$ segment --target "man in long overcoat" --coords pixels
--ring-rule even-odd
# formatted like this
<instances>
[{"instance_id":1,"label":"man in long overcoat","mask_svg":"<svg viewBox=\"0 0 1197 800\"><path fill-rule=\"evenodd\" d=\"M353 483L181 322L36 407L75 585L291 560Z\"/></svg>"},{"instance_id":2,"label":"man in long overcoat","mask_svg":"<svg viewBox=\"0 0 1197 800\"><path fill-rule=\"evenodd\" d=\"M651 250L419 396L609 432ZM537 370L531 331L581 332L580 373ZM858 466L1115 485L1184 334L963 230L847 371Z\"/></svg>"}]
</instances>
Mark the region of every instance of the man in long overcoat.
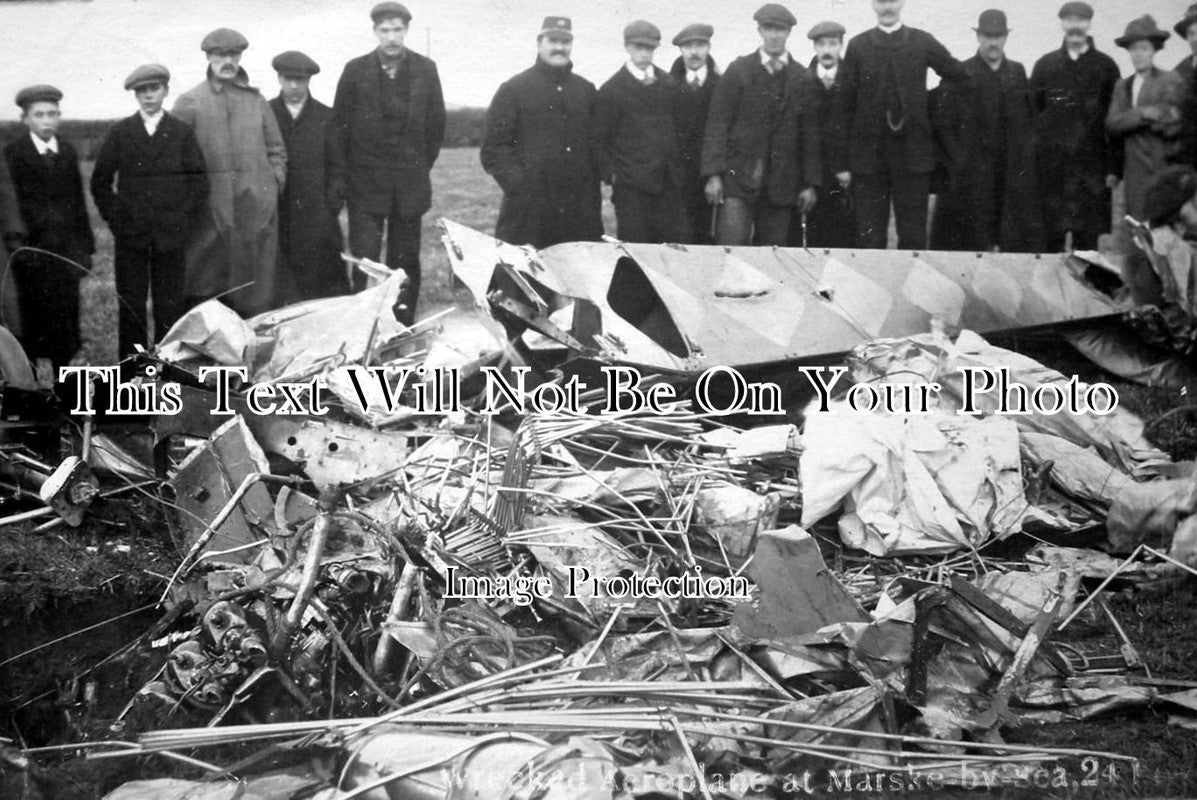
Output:
<instances>
[{"instance_id":1,"label":"man in long overcoat","mask_svg":"<svg viewBox=\"0 0 1197 800\"><path fill-rule=\"evenodd\" d=\"M946 80L967 80L963 67L932 34L903 25L900 14L905 0L872 0L878 25L850 39L841 67L843 87L840 97L839 127L848 144L845 159L835 166L838 181L852 186L856 210L857 246L876 249L886 248L891 201L897 229L899 249L925 249L931 175L936 164L928 102L927 73L929 68Z\"/></svg>"},{"instance_id":2,"label":"man in long overcoat","mask_svg":"<svg viewBox=\"0 0 1197 800\"><path fill-rule=\"evenodd\" d=\"M282 259L294 284L291 300L299 301L348 293L351 289L341 254L343 243L336 210L329 204L327 178L327 130L333 115L332 109L310 95L310 80L320 71L319 64L302 52L288 51L275 56L272 65L279 77L280 94L269 102L286 144L288 157L286 186L280 201L279 230Z\"/></svg>"},{"instance_id":3,"label":"man in long overcoat","mask_svg":"<svg viewBox=\"0 0 1197 800\"><path fill-rule=\"evenodd\" d=\"M945 84L939 127L950 162L948 191L940 198L933 227L933 249L978 251L1039 252L1043 246L1042 219L1038 205L1032 129L1034 114L1030 85L1023 65L1005 58L1004 51L1009 30L1004 12L991 10L982 13L976 30L979 46L978 54L963 63L970 79L966 84Z\"/></svg>"},{"instance_id":4,"label":"man in long overcoat","mask_svg":"<svg viewBox=\"0 0 1197 800\"><path fill-rule=\"evenodd\" d=\"M1189 6L1184 17L1173 27L1177 34L1188 42L1191 52L1177 64L1174 70L1185 82L1188 104L1184 114L1186 125L1182 133L1185 157L1190 165L1197 166L1197 3Z\"/></svg>"},{"instance_id":5,"label":"man in long overcoat","mask_svg":"<svg viewBox=\"0 0 1197 800\"><path fill-rule=\"evenodd\" d=\"M11 254L24 245L26 235L26 229L23 222L16 193L8 167L6 158L0 152L0 265L7 265ZM6 269L0 279L0 304L0 320L14 336L19 338L23 331L15 280L11 269Z\"/></svg>"},{"instance_id":6,"label":"man in long overcoat","mask_svg":"<svg viewBox=\"0 0 1197 800\"><path fill-rule=\"evenodd\" d=\"M593 150L592 131L597 92L593 83L573 73L570 57L573 39L571 20L564 17L547 17L537 38L538 53L535 65L501 84L487 112L484 139L480 154L482 166L501 186L503 193L495 237L507 242L541 248L568 241L597 241L602 235L600 180L597 159Z\"/></svg>"},{"instance_id":7,"label":"man in long overcoat","mask_svg":"<svg viewBox=\"0 0 1197 800\"><path fill-rule=\"evenodd\" d=\"M1121 169L1121 158L1105 127L1105 117L1120 70L1111 57L1097 50L1088 33L1094 13L1091 5L1073 0L1064 4L1058 13L1065 36L1060 48L1041 57L1034 65L1030 79L1037 116L1035 124L1037 174L1044 224L1046 252L1063 252L1070 232L1073 250L1096 250L1099 236L1110 231L1111 193Z\"/></svg>"},{"instance_id":8,"label":"man in long overcoat","mask_svg":"<svg viewBox=\"0 0 1197 800\"><path fill-rule=\"evenodd\" d=\"M422 217L431 206L432 193L430 172L439 155L444 136L446 116L437 64L404 45L412 16L400 2L382 2L370 11L379 45L374 51L348 62L338 82L330 131L330 184L335 204L348 203L350 249L355 256L380 260L384 226L387 244L385 264L393 270L402 269L408 277L396 314L401 323L414 324L421 279L420 249ZM364 276L354 273L354 286L364 288Z\"/></svg>"},{"instance_id":9,"label":"man in long overcoat","mask_svg":"<svg viewBox=\"0 0 1197 800\"><path fill-rule=\"evenodd\" d=\"M152 297L155 338L161 338L186 310L182 289L185 278L185 251L204 213L208 190L206 166L193 130L162 108L169 89L170 72L161 65L149 64L136 68L125 81L125 88L134 92L139 106L138 112L115 123L102 144L91 177L91 191L97 207L115 237L115 284L120 301L118 309L118 358L133 354L135 345L148 343L146 309L147 297Z\"/></svg>"},{"instance_id":10,"label":"man in long overcoat","mask_svg":"<svg viewBox=\"0 0 1197 800\"><path fill-rule=\"evenodd\" d=\"M703 147L702 172L707 179L706 192L709 202L720 206L717 241L721 245L787 245L793 213L804 213L813 208L822 177L813 77L786 51L786 42L796 20L790 11L777 3L763 5L754 15L762 41L761 48L732 62L724 73L712 99Z\"/></svg>"},{"instance_id":11,"label":"man in long overcoat","mask_svg":"<svg viewBox=\"0 0 1197 800\"><path fill-rule=\"evenodd\" d=\"M248 84L248 76L240 67L241 54L249 43L241 33L223 27L208 34L201 44L209 63L207 79L178 98L171 113L194 130L206 163L209 178L208 215L187 251L185 293L190 303L216 297L245 317L277 307L280 303L278 248L278 198L286 179L286 149L274 115L258 90Z\"/></svg>"},{"instance_id":12,"label":"man in long overcoat","mask_svg":"<svg viewBox=\"0 0 1197 800\"><path fill-rule=\"evenodd\" d=\"M706 123L713 94L720 78L716 63L710 54L713 26L697 23L684 27L671 41L682 52L671 66L670 75L682 87L681 110L677 120L679 142L678 146L684 172L682 196L691 225L691 242L699 244L714 244L714 237L711 232L711 207L706 201L701 165L701 155Z\"/></svg>"}]
</instances>

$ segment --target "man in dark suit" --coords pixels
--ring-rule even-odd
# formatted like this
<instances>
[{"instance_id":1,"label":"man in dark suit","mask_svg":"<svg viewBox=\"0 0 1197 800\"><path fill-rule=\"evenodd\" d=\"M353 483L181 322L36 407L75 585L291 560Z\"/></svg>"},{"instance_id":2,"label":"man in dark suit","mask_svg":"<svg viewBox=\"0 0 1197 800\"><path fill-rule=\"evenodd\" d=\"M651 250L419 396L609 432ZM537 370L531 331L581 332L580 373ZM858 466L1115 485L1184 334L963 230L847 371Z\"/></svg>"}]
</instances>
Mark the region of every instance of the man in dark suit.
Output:
<instances>
[{"instance_id":1,"label":"man in dark suit","mask_svg":"<svg viewBox=\"0 0 1197 800\"><path fill-rule=\"evenodd\" d=\"M546 17L537 40L538 53L535 65L501 84L487 112L485 133L480 155L483 168L497 181L504 192L495 234L502 241L542 248L566 241L596 241L602 236L600 179L591 139L597 91L592 83L572 72L572 23L568 17Z\"/></svg>"},{"instance_id":2,"label":"man in dark suit","mask_svg":"<svg viewBox=\"0 0 1197 800\"><path fill-rule=\"evenodd\" d=\"M1023 65L1004 57L1009 30L1005 13L990 9L981 14L975 31L979 45L977 54L963 63L970 77L968 84L944 83L938 123L942 141L949 155L949 186L937 205L932 240L934 249L975 251L1040 252L1043 247L1043 223L1038 201L1033 131L1034 111L1029 82Z\"/></svg>"},{"instance_id":3,"label":"man in dark suit","mask_svg":"<svg viewBox=\"0 0 1197 800\"><path fill-rule=\"evenodd\" d=\"M91 178L91 191L97 207L115 236L115 279L118 298L118 341L120 358L132 354L135 345L143 345L162 337L186 309L183 289L186 247L196 229L207 199L208 182L204 160L193 130L163 109L170 78L169 70L158 64L139 66L126 79L125 88L134 92L140 111L114 124L101 146ZM146 297L153 297L154 338L147 336Z\"/></svg>"},{"instance_id":4,"label":"man in dark suit","mask_svg":"<svg viewBox=\"0 0 1197 800\"><path fill-rule=\"evenodd\" d=\"M720 78L714 60L710 54L713 26L697 23L686 26L671 41L682 52L671 66L670 75L682 87L680 112L677 118L680 156L684 172L682 196L687 216L691 224L691 242L699 244L713 244L715 239L711 224L712 207L706 201L701 165L701 157L704 133L712 97Z\"/></svg>"},{"instance_id":5,"label":"man in dark suit","mask_svg":"<svg viewBox=\"0 0 1197 800\"><path fill-rule=\"evenodd\" d=\"M1186 125L1183 134L1183 159L1190 164L1197 167L1197 2L1188 8L1182 20L1175 25L1174 29L1181 38L1186 40L1191 51L1174 69L1185 81L1188 103L1185 113Z\"/></svg>"},{"instance_id":6,"label":"man in dark suit","mask_svg":"<svg viewBox=\"0 0 1197 800\"><path fill-rule=\"evenodd\" d=\"M925 249L926 245L930 179L936 163L928 108L927 69L932 69L943 79L967 80L962 66L939 41L926 32L903 25L900 14L905 0L872 0L879 25L851 39L841 67L843 88L840 98L839 127L849 146L834 168L841 186L852 186L856 209L857 246L876 249L886 248L891 201L896 222L899 249Z\"/></svg>"},{"instance_id":7,"label":"man in dark suit","mask_svg":"<svg viewBox=\"0 0 1197 800\"><path fill-rule=\"evenodd\" d=\"M660 42L660 30L647 21L633 21L624 30L625 47L630 60L598 90L594 128L600 172L604 181L612 185L618 236L622 241L646 243L689 243L689 226L682 200L684 176L678 145L676 120L680 113L681 87L665 72L653 64L653 55Z\"/></svg>"},{"instance_id":8,"label":"man in dark suit","mask_svg":"<svg viewBox=\"0 0 1197 800\"><path fill-rule=\"evenodd\" d=\"M762 48L730 63L713 96L703 145L702 171L707 180L705 190L709 202L720 207L717 238L719 245L787 245L793 212L807 213L814 205L822 176L812 77L786 51L786 41L796 20L791 12L780 4L768 3L754 14L762 40Z\"/></svg>"},{"instance_id":9,"label":"man in dark suit","mask_svg":"<svg viewBox=\"0 0 1197 800\"><path fill-rule=\"evenodd\" d=\"M820 248L849 248L854 246L856 235L854 209L850 191L841 185L835 176L833 165L835 153L847 146L836 127L836 105L842 90L841 66L845 28L837 22L826 21L816 24L808 33L808 38L812 41L816 54L808 67L814 76L817 101L816 116L818 121L823 169L822 189L816 207L807 214L805 231L801 224L803 218L798 216L791 236L792 244Z\"/></svg>"},{"instance_id":10,"label":"man in dark suit","mask_svg":"<svg viewBox=\"0 0 1197 800\"><path fill-rule=\"evenodd\" d=\"M1095 250L1100 235L1110 231L1111 193L1121 170L1121 155L1105 129L1105 119L1120 72L1113 58L1097 50L1089 33L1094 11L1087 3L1071 0L1063 4L1057 13L1065 36L1061 47L1039 58L1033 67L1030 79L1037 115L1035 125L1038 179L1044 222L1046 252L1062 252L1071 236L1072 250Z\"/></svg>"},{"instance_id":11,"label":"man in dark suit","mask_svg":"<svg viewBox=\"0 0 1197 800\"><path fill-rule=\"evenodd\" d=\"M271 63L279 78L280 94L269 102L284 139L288 155L286 185L280 200L279 231L282 259L294 283L293 300L298 301L349 293L351 286L340 255L343 245L337 213L329 204L326 175L327 131L333 115L332 109L310 96L310 81L321 69L313 59L300 51L287 51L275 57Z\"/></svg>"},{"instance_id":12,"label":"man in dark suit","mask_svg":"<svg viewBox=\"0 0 1197 800\"><path fill-rule=\"evenodd\" d=\"M329 164L333 204L348 203L350 249L355 256L379 260L384 226L387 240L386 265L406 272L408 281L396 315L405 325L414 323L421 276L419 257L422 215L432 206L430 172L440 152L445 128L445 109L440 81L435 63L403 46L412 14L397 2L383 2L372 8L371 15L379 45L375 51L347 63L337 87L330 130ZM364 279L357 274L354 285L364 286Z\"/></svg>"},{"instance_id":13,"label":"man in dark suit","mask_svg":"<svg viewBox=\"0 0 1197 800\"><path fill-rule=\"evenodd\" d=\"M57 366L66 366L75 356L81 344L79 332L79 285L82 273L90 269L95 243L86 207L77 155L72 146L56 136L61 116L59 105L63 92L51 86L41 85L23 88L15 98L28 132L7 145L4 150L27 235L25 244L44 250L49 254L26 251L11 262L18 288L23 328L21 343L36 368L39 382L54 381Z\"/></svg>"}]
</instances>

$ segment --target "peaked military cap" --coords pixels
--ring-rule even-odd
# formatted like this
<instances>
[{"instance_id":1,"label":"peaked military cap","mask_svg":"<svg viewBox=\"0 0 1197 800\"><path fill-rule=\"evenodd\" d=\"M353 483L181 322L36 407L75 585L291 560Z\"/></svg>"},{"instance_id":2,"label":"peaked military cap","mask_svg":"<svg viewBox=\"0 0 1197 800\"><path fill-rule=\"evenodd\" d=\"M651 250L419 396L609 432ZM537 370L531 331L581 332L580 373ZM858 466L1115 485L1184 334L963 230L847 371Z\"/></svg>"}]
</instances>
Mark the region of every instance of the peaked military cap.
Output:
<instances>
[{"instance_id":1,"label":"peaked military cap","mask_svg":"<svg viewBox=\"0 0 1197 800\"><path fill-rule=\"evenodd\" d=\"M689 42L698 41L703 41L709 43L714 34L714 30L712 26L700 23L695 23L685 26L672 40L672 44L676 46L680 46Z\"/></svg>"},{"instance_id":2,"label":"peaked military cap","mask_svg":"<svg viewBox=\"0 0 1197 800\"><path fill-rule=\"evenodd\" d=\"M309 77L320 72L320 67L314 60L302 52L292 50L278 54L272 61L272 66L276 72L285 75L296 75Z\"/></svg>"},{"instance_id":3,"label":"peaked military cap","mask_svg":"<svg viewBox=\"0 0 1197 800\"><path fill-rule=\"evenodd\" d=\"M660 30L653 24L643 20L637 20L627 25L624 30L624 38L625 44L637 44L649 47L656 47L660 44L661 36Z\"/></svg>"},{"instance_id":4,"label":"peaked military cap","mask_svg":"<svg viewBox=\"0 0 1197 800\"><path fill-rule=\"evenodd\" d=\"M1071 2L1067 2L1059 9L1058 16L1060 19L1071 16L1080 17L1086 19L1092 19L1094 15L1094 10L1088 3L1075 1Z\"/></svg>"},{"instance_id":5,"label":"peaked military cap","mask_svg":"<svg viewBox=\"0 0 1197 800\"><path fill-rule=\"evenodd\" d=\"M374 24L377 25L386 19L398 18L402 19L405 25L410 24L411 18L411 13L405 6L397 2L381 2L374 6L370 12L370 16Z\"/></svg>"},{"instance_id":6,"label":"peaked military cap","mask_svg":"<svg viewBox=\"0 0 1197 800\"><path fill-rule=\"evenodd\" d=\"M136 68L125 79L124 86L125 90L135 90L142 86L155 83L168 84L170 80L169 70L164 66L157 64L146 64Z\"/></svg>"},{"instance_id":7,"label":"peaked military cap","mask_svg":"<svg viewBox=\"0 0 1197 800\"><path fill-rule=\"evenodd\" d=\"M811 28L807 35L810 40L815 41L821 38L828 37L832 37L843 39L846 34L846 28L837 22L831 21L824 21L817 24Z\"/></svg>"},{"instance_id":8,"label":"peaked military cap","mask_svg":"<svg viewBox=\"0 0 1197 800\"><path fill-rule=\"evenodd\" d=\"M228 28L218 28L208 33L201 42L201 49L206 53L217 51L240 52L244 51L249 45L248 40L238 31Z\"/></svg>"},{"instance_id":9,"label":"peaked military cap","mask_svg":"<svg viewBox=\"0 0 1197 800\"><path fill-rule=\"evenodd\" d=\"M21 89L17 94L15 100L16 104L26 110L30 104L37 102L49 102L58 103L63 98L63 93L55 87L50 85L40 84Z\"/></svg>"},{"instance_id":10,"label":"peaked military cap","mask_svg":"<svg viewBox=\"0 0 1197 800\"><path fill-rule=\"evenodd\" d=\"M544 19L540 36L550 36L568 41L573 41L572 24L569 17L551 16Z\"/></svg>"},{"instance_id":11,"label":"peaked military cap","mask_svg":"<svg viewBox=\"0 0 1197 800\"><path fill-rule=\"evenodd\" d=\"M786 7L776 3L767 3L758 9L752 18L759 24L779 27L792 28L797 22L796 18Z\"/></svg>"}]
</instances>

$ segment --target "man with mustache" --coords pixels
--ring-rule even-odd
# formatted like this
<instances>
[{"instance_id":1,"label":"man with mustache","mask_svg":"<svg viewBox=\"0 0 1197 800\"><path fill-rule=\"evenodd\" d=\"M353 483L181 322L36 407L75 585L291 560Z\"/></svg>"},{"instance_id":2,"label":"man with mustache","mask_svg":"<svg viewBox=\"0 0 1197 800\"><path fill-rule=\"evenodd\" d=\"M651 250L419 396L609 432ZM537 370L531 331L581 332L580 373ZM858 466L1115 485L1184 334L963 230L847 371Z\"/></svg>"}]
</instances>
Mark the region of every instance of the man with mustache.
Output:
<instances>
[{"instance_id":1,"label":"man with mustache","mask_svg":"<svg viewBox=\"0 0 1197 800\"><path fill-rule=\"evenodd\" d=\"M504 191L495 233L498 239L514 244L526 244L541 248L567 241L598 241L602 234L599 170L591 142L596 96L594 84L572 72L572 23L568 17L546 17L537 39L538 54L534 65L501 84L487 112L485 133L480 155L482 165Z\"/></svg>"},{"instance_id":2,"label":"man with mustache","mask_svg":"<svg viewBox=\"0 0 1197 800\"><path fill-rule=\"evenodd\" d=\"M329 134L330 203L339 210L342 203L348 206L350 251L356 256L379 261L385 227L387 246L385 264L393 270L402 269L408 278L395 313L401 323L413 324L421 280L420 250L422 217L432 204L430 172L440 153L447 117L436 63L406 47L405 40L412 17L408 9L398 2L383 2L373 6L370 15L378 45L374 51L348 62L338 82ZM364 288L365 277L355 272L355 287Z\"/></svg>"},{"instance_id":3,"label":"man with mustache","mask_svg":"<svg viewBox=\"0 0 1197 800\"><path fill-rule=\"evenodd\" d=\"M677 119L680 157L684 171L682 197L691 227L690 241L697 244L714 244L714 237L711 232L711 219L712 207L706 202L701 171L701 154L705 127L712 96L720 79L714 59L710 55L713 26L696 22L685 27L673 38L672 43L679 48L680 54L671 66L670 75L682 88L681 109Z\"/></svg>"},{"instance_id":4,"label":"man with mustache","mask_svg":"<svg viewBox=\"0 0 1197 800\"><path fill-rule=\"evenodd\" d=\"M900 14L906 0L872 0L878 25L850 40L841 69L843 85L839 110L841 133L849 140L846 155L835 167L840 185L852 187L856 206L858 247L881 249L886 247L891 201L897 228L899 249L925 249L931 175L936 163L928 106L927 72L930 68L945 80L968 80L962 66L932 34L903 25Z\"/></svg>"},{"instance_id":5,"label":"man with mustache","mask_svg":"<svg viewBox=\"0 0 1197 800\"><path fill-rule=\"evenodd\" d=\"M194 130L207 168L209 183L207 211L189 246L186 257L184 290L188 305L219 296L221 301L246 317L277 307L281 302L282 283L278 273L278 198L286 182L287 149L267 100L250 83L239 61L249 42L236 30L221 27L204 37L201 46L209 61L207 79L178 98L171 113Z\"/></svg>"},{"instance_id":6,"label":"man with mustache","mask_svg":"<svg viewBox=\"0 0 1197 800\"><path fill-rule=\"evenodd\" d=\"M626 242L653 243L689 243L690 227L682 202L683 168L678 147L677 120L681 112L681 87L665 72L653 64L653 56L661 37L659 29L649 22L639 20L631 23L624 30L625 49L630 59L600 88L596 103L595 126L596 152L603 180L612 186L618 238Z\"/></svg>"},{"instance_id":7,"label":"man with mustache","mask_svg":"<svg viewBox=\"0 0 1197 800\"><path fill-rule=\"evenodd\" d=\"M1039 252L1043 241L1042 220L1036 201L1038 194L1034 171L1033 104L1025 67L1004 57L1009 30L1005 13L996 9L981 13L976 29L978 54L963 63L970 79L966 84L944 83L939 127L949 163L949 185L937 208L932 247L936 249L977 251Z\"/></svg>"},{"instance_id":8,"label":"man with mustache","mask_svg":"<svg viewBox=\"0 0 1197 800\"><path fill-rule=\"evenodd\" d=\"M709 203L720 207L716 242L721 245L787 246L793 213L804 214L814 207L822 176L812 76L789 53L785 45L796 19L786 7L768 2L754 13L762 43L759 49L730 63L712 98L703 146L702 171L707 178L705 190Z\"/></svg>"},{"instance_id":9,"label":"man with mustache","mask_svg":"<svg viewBox=\"0 0 1197 800\"><path fill-rule=\"evenodd\" d=\"M806 218L806 230L802 228L801 217L796 218L791 240L793 244L821 248L849 248L854 246L856 234L854 208L849 190L840 185L833 170L834 153L842 150L846 143L836 128L836 106L843 87L840 69L846 29L837 22L825 21L815 25L808 33L816 54L808 67L816 79L814 84L817 100L816 111L823 165L822 189L818 202Z\"/></svg>"},{"instance_id":10,"label":"man with mustache","mask_svg":"<svg viewBox=\"0 0 1197 800\"><path fill-rule=\"evenodd\" d=\"M1062 252L1071 236L1071 250L1096 250L1099 236L1110 231L1110 194L1121 168L1119 155L1103 124L1120 71L1111 57L1098 51L1088 34L1095 11L1085 2L1065 2L1057 14L1065 35L1062 47L1041 57L1034 65L1030 80L1035 107L1036 164L1045 233L1044 249L1049 252Z\"/></svg>"}]
</instances>

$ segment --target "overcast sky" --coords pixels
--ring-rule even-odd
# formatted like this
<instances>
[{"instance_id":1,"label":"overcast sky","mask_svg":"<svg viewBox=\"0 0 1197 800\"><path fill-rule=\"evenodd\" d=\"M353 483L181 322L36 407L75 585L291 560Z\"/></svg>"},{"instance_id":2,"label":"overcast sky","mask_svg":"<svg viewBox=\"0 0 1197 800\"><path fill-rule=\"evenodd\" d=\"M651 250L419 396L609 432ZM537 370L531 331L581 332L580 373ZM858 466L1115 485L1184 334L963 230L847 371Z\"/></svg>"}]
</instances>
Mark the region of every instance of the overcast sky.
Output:
<instances>
[{"instance_id":1,"label":"overcast sky","mask_svg":"<svg viewBox=\"0 0 1197 800\"><path fill-rule=\"evenodd\" d=\"M282 50L299 49L314 57L324 69L313 81L314 95L330 103L344 62L374 48L368 0L10 0L0 3L0 119L15 119L20 112L11 101L19 87L49 81L64 91L63 115L74 118L110 118L132 113L136 104L122 88L124 76L139 63L161 62L172 71L175 95L202 80L206 66L198 44L206 32L222 25L240 30L251 42L242 62L253 82L272 98L278 86L269 61ZM575 70L600 85L623 61L622 26L639 17L656 23L665 35L656 63L667 68L678 52L667 41L685 24L700 21L714 25L713 53L721 66L759 44L751 16L756 0L588 0L412 0L408 5L414 15L407 43L416 51L430 54L437 61L448 104L485 107L502 80L532 64L540 21L550 13L573 17ZM1038 56L1059 46L1058 0L908 0L903 20L934 33L958 58L970 57L977 47L972 29L981 10L998 6L1007 11L1012 29L1007 54L1030 67ZM1089 0L1098 9L1093 31L1099 48L1112 54L1125 74L1130 70L1129 59L1112 41L1133 17L1149 12L1169 31L1181 16L1189 0ZM793 0L787 4L800 20L790 40L790 51L805 62L812 54L805 32L817 21L834 18L847 26L850 36L873 24L871 4L866 0ZM1174 33L1156 62L1170 70L1189 49Z\"/></svg>"}]
</instances>

